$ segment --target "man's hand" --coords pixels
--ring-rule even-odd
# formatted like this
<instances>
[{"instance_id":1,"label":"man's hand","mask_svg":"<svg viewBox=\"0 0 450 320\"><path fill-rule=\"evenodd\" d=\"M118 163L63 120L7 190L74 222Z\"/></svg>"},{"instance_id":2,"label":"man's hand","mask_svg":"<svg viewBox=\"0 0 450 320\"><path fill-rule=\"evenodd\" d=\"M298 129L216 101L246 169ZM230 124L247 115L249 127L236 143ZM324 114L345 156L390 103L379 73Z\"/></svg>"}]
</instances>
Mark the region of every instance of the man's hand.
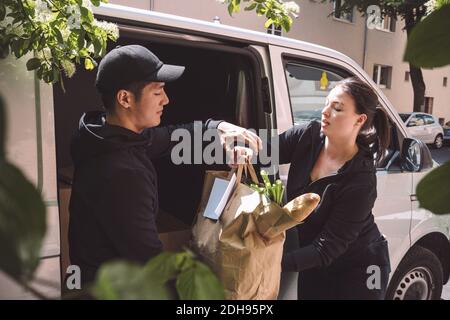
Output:
<instances>
[{"instance_id":1,"label":"man's hand","mask_svg":"<svg viewBox=\"0 0 450 320\"><path fill-rule=\"evenodd\" d=\"M241 164L250 161L254 154L257 155L260 150L262 150L262 140L254 133L246 129L227 122L221 122L218 127L219 135L221 143L224 147L227 153L227 158L230 160L229 165L234 168L237 164Z\"/></svg>"}]
</instances>

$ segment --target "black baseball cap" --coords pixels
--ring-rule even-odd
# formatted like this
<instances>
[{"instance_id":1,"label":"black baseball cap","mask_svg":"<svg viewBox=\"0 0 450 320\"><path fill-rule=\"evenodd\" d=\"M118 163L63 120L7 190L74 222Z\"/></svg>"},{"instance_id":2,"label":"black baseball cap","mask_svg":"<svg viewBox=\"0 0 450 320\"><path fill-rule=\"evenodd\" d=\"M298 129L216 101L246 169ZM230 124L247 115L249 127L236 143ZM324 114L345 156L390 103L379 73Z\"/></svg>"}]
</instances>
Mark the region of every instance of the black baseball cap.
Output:
<instances>
[{"instance_id":1,"label":"black baseball cap","mask_svg":"<svg viewBox=\"0 0 450 320\"><path fill-rule=\"evenodd\" d=\"M96 88L101 93L114 92L125 87L133 82L139 81L158 82L168 82L176 80L183 74L185 67L173 65L164 64L158 57L145 47L138 45L129 45L125 46L119 46L109 52L104 56L99 65L96 80Z\"/></svg>"}]
</instances>

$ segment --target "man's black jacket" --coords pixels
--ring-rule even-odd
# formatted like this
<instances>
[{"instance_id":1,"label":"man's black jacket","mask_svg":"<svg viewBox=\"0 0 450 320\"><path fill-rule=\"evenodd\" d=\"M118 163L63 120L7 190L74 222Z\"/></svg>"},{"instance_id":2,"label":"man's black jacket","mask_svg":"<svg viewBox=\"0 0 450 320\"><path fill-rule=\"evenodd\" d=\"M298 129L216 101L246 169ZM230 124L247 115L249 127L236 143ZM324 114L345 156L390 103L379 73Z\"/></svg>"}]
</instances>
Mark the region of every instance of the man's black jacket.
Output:
<instances>
[{"instance_id":1,"label":"man's black jacket","mask_svg":"<svg viewBox=\"0 0 450 320\"><path fill-rule=\"evenodd\" d=\"M81 267L82 283L92 282L100 265L108 260L123 259L143 263L163 250L156 228L155 221L158 209L157 175L152 163L152 159L168 154L176 142L171 142L171 134L175 129L184 128L193 133L194 128L193 124L152 128L144 130L141 135L122 127L105 124L104 114L100 112L90 112L82 116L78 130L72 141L71 152L75 169L70 206L69 240L71 264ZM202 129L217 128L219 121L208 120Z\"/></svg>"}]
</instances>

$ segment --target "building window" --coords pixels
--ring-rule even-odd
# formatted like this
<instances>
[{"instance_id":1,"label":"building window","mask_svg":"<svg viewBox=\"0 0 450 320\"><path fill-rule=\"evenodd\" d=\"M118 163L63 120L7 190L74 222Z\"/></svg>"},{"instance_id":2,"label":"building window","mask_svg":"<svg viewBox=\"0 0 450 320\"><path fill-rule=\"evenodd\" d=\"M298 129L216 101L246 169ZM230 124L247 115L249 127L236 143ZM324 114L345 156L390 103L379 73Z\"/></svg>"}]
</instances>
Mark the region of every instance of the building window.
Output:
<instances>
[{"instance_id":1,"label":"building window","mask_svg":"<svg viewBox=\"0 0 450 320\"><path fill-rule=\"evenodd\" d=\"M267 29L267 33L276 35L281 36L282 36L282 30L281 26L275 27L272 23Z\"/></svg>"},{"instance_id":2,"label":"building window","mask_svg":"<svg viewBox=\"0 0 450 320\"><path fill-rule=\"evenodd\" d=\"M353 12L354 8L352 8L351 12L343 12L342 13L341 8L345 7L345 0L334 0L333 3L333 12L334 18L341 20L343 20L349 22L353 22Z\"/></svg>"},{"instance_id":3,"label":"building window","mask_svg":"<svg viewBox=\"0 0 450 320\"><path fill-rule=\"evenodd\" d=\"M410 81L410 73L411 72L407 71L405 73L405 81L408 82Z\"/></svg>"},{"instance_id":4,"label":"building window","mask_svg":"<svg viewBox=\"0 0 450 320\"><path fill-rule=\"evenodd\" d=\"M396 20L393 18L389 16L384 16L380 21L379 25L376 27L377 29L391 32L395 32L395 28Z\"/></svg>"},{"instance_id":5,"label":"building window","mask_svg":"<svg viewBox=\"0 0 450 320\"><path fill-rule=\"evenodd\" d=\"M392 66L375 65L374 66L373 75L373 79L376 84L381 88L385 88L390 89L391 85Z\"/></svg>"},{"instance_id":6,"label":"building window","mask_svg":"<svg viewBox=\"0 0 450 320\"><path fill-rule=\"evenodd\" d=\"M424 110L425 113L432 114L433 112L433 108L434 98L432 97L425 97L425 101Z\"/></svg>"},{"instance_id":7,"label":"building window","mask_svg":"<svg viewBox=\"0 0 450 320\"><path fill-rule=\"evenodd\" d=\"M443 86L446 87L447 87L447 77L444 77L443 80Z\"/></svg>"}]
</instances>

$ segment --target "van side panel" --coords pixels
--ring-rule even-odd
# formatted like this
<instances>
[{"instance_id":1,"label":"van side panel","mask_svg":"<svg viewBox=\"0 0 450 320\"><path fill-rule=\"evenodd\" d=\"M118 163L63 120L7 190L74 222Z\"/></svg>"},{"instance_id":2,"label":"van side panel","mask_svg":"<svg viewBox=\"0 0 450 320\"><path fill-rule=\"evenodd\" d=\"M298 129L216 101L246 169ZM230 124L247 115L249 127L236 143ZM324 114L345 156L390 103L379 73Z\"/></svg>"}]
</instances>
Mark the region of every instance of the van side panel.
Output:
<instances>
[{"instance_id":1,"label":"van side panel","mask_svg":"<svg viewBox=\"0 0 450 320\"><path fill-rule=\"evenodd\" d=\"M429 211L420 207L420 204L417 200L412 202L412 211L411 232L411 244L414 245L418 241L424 236L431 233L435 232L443 234L448 240L450 237L450 220L448 215L436 215ZM426 171L413 173L413 190L416 190L417 185L420 181L429 171L429 170Z\"/></svg>"}]
</instances>

